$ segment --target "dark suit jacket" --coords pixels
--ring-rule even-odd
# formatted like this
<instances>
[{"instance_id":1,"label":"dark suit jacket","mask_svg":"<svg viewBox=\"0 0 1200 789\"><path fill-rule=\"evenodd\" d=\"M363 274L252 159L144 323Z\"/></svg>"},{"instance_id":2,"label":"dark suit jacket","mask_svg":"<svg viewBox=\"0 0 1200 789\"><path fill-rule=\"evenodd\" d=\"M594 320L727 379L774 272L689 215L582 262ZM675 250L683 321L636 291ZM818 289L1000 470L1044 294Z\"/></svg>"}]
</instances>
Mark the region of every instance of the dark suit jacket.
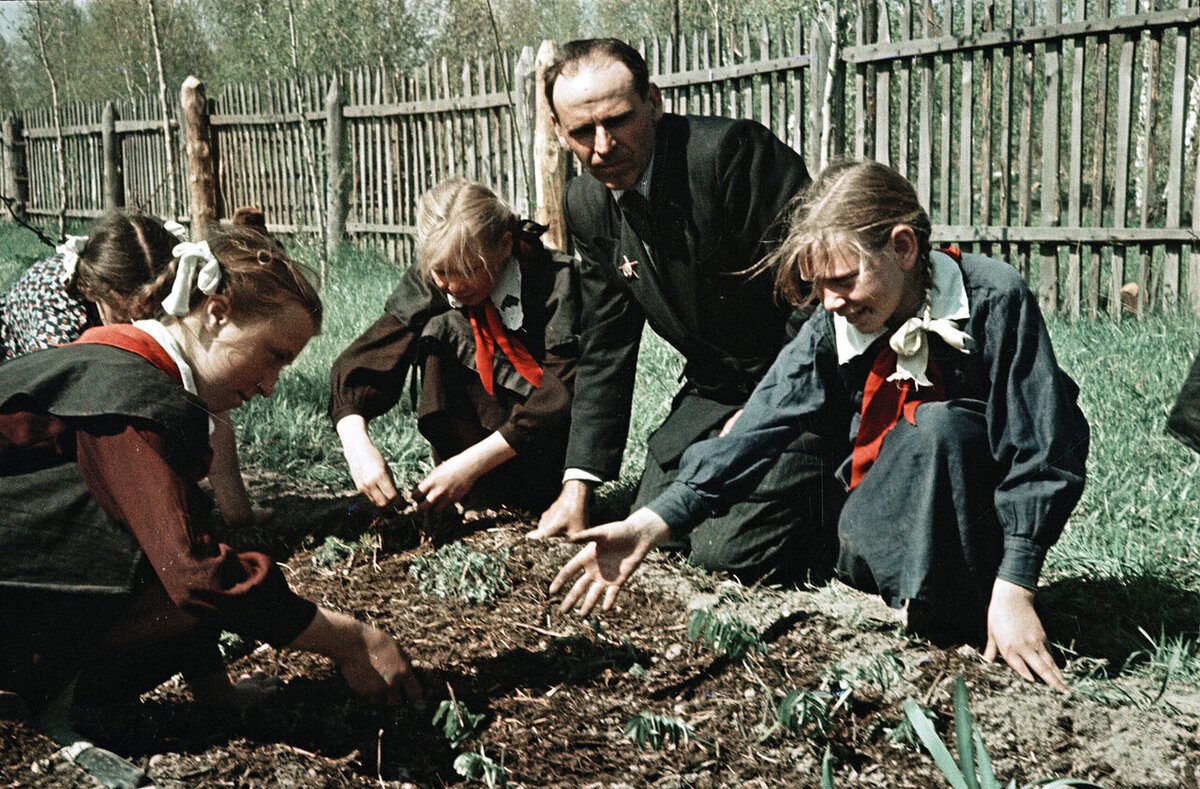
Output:
<instances>
[{"instance_id":1,"label":"dark suit jacket","mask_svg":"<svg viewBox=\"0 0 1200 789\"><path fill-rule=\"evenodd\" d=\"M640 239L623 216L610 190L588 173L569 183L564 202L567 227L582 258L581 283L583 334L566 465L611 479L617 475L628 429L638 348L644 321L685 356L687 384L673 410L688 413L677 429L667 429L672 417L656 433L663 453L674 456L712 424L726 417L745 400L786 340L790 307L775 299L770 272L751 278L739 273L760 261L771 242L767 235L782 207L810 179L802 158L761 125L752 121L665 114L658 126L650 194L650 238ZM624 260L636 261L637 278L626 278L619 269ZM643 243L655 263L651 270ZM690 398L690 408L679 407Z\"/></svg>"}]
</instances>

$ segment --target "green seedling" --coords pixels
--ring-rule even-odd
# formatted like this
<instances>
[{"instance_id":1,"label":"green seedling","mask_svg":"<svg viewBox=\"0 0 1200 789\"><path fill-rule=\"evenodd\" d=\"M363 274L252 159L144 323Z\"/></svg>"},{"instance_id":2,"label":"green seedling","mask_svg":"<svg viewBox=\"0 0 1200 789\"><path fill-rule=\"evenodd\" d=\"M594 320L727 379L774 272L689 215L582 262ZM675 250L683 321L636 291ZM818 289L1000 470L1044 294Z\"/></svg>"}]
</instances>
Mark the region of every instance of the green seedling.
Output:
<instances>
[{"instance_id":1,"label":"green seedling","mask_svg":"<svg viewBox=\"0 0 1200 789\"><path fill-rule=\"evenodd\" d=\"M455 760L453 766L456 772L466 780L480 781L490 789L507 786L507 775L503 766L495 762L483 753L468 752L460 754Z\"/></svg>"},{"instance_id":2,"label":"green seedling","mask_svg":"<svg viewBox=\"0 0 1200 789\"><path fill-rule=\"evenodd\" d=\"M482 714L474 714L462 703L452 699L442 700L433 717L432 724L436 727L441 727L443 734L452 747L456 748L476 736L486 716Z\"/></svg>"},{"instance_id":3,"label":"green seedling","mask_svg":"<svg viewBox=\"0 0 1200 789\"><path fill-rule=\"evenodd\" d=\"M624 731L624 736L632 740L642 749L660 750L669 742L673 745L687 744L693 735L692 727L680 719L648 712L642 712L634 716L628 723Z\"/></svg>"},{"instance_id":4,"label":"green seedling","mask_svg":"<svg viewBox=\"0 0 1200 789\"><path fill-rule=\"evenodd\" d=\"M706 608L692 610L687 636L691 642L701 642L715 655L725 657L734 662L740 662L750 654L767 655L768 649L757 630L739 618L723 614L713 614Z\"/></svg>"},{"instance_id":5,"label":"green seedling","mask_svg":"<svg viewBox=\"0 0 1200 789\"><path fill-rule=\"evenodd\" d=\"M834 789L833 770L834 764L830 747L827 744L822 761L822 789Z\"/></svg>"},{"instance_id":6,"label":"green seedling","mask_svg":"<svg viewBox=\"0 0 1200 789\"><path fill-rule=\"evenodd\" d=\"M351 564L358 552L374 554L379 549L381 541L379 535L368 532L361 535L357 541L346 541L332 535L326 537L322 545L315 550L312 557L312 562L319 567L330 567L342 563Z\"/></svg>"},{"instance_id":7,"label":"green seedling","mask_svg":"<svg viewBox=\"0 0 1200 789\"><path fill-rule=\"evenodd\" d=\"M483 602L498 596L509 588L506 562L509 555L508 549L503 549L493 554L473 551L460 541L445 545L433 552L414 559L408 570L421 592L445 598L456 597L471 602Z\"/></svg>"},{"instance_id":8,"label":"green seedling","mask_svg":"<svg viewBox=\"0 0 1200 789\"><path fill-rule=\"evenodd\" d=\"M837 713L844 707L852 692L849 688L833 696L821 691L793 690L786 694L776 709L776 725L772 728L772 732L780 728L793 736L806 735L827 738L833 733Z\"/></svg>"},{"instance_id":9,"label":"green seedling","mask_svg":"<svg viewBox=\"0 0 1200 789\"><path fill-rule=\"evenodd\" d=\"M839 663L823 672L829 690L854 690L866 683L875 685L882 694L886 694L890 688L902 680L904 664L891 650L887 650L875 656L865 665L850 669Z\"/></svg>"},{"instance_id":10,"label":"green seedling","mask_svg":"<svg viewBox=\"0 0 1200 789\"><path fill-rule=\"evenodd\" d=\"M959 675L955 682L954 696L956 748L958 752L957 763L925 714L913 699L907 699L904 704L906 715L914 731L953 789L1016 789L1017 783L1015 778L1002 786L994 771L992 763L979 732L975 729L969 708L967 693L964 680ZM1070 786L1085 789L1104 789L1098 785L1081 779L1061 778L1036 781L1025 785L1023 789L1065 789Z\"/></svg>"}]
</instances>

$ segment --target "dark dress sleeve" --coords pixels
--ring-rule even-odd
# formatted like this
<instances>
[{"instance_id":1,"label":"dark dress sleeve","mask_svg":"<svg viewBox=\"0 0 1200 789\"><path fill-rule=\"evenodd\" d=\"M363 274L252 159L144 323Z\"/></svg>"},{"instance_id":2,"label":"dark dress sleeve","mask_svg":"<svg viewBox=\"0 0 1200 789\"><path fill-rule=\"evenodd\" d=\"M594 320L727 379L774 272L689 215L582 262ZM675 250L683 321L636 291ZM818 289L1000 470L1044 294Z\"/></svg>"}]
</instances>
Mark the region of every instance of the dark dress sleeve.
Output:
<instances>
[{"instance_id":1,"label":"dark dress sleeve","mask_svg":"<svg viewBox=\"0 0 1200 789\"><path fill-rule=\"evenodd\" d=\"M263 553L237 552L198 528L189 505L189 486L165 459L170 453L166 440L157 432L127 425L103 429L82 427L76 430L77 462L85 484L109 516L132 532L171 599L183 611L232 632L281 647L291 643L313 620L317 606L295 594L289 587L278 565Z\"/></svg>"},{"instance_id":2,"label":"dark dress sleeve","mask_svg":"<svg viewBox=\"0 0 1200 789\"><path fill-rule=\"evenodd\" d=\"M402 394L407 374L413 361L416 348L417 333L389 313L385 313L339 355L331 369L330 416L335 424L347 415L358 414L369 420L386 412L395 406Z\"/></svg>"},{"instance_id":3,"label":"dark dress sleeve","mask_svg":"<svg viewBox=\"0 0 1200 789\"><path fill-rule=\"evenodd\" d=\"M1176 438L1193 451L1200 452L1200 353L1192 362L1184 382L1166 421L1166 431Z\"/></svg>"},{"instance_id":4,"label":"dark dress sleeve","mask_svg":"<svg viewBox=\"0 0 1200 789\"><path fill-rule=\"evenodd\" d=\"M1004 532L1004 551L997 577L1030 588L1035 588L1047 550L1056 542L1083 491L1090 430L1077 404L1078 387L1057 365L1050 338L1035 297L1014 271L1008 275L1015 282L992 300L985 325L991 387L986 414L989 444L1002 476L995 492L995 510Z\"/></svg>"},{"instance_id":5,"label":"dark dress sleeve","mask_svg":"<svg viewBox=\"0 0 1200 789\"><path fill-rule=\"evenodd\" d=\"M431 317L451 308L445 299L425 281L416 265L406 272L386 303L384 314L338 356L331 369L331 392L329 413L335 425L344 415L357 414L369 420L388 411L396 405L402 395L407 374L416 357L417 344L422 328Z\"/></svg>"}]
</instances>

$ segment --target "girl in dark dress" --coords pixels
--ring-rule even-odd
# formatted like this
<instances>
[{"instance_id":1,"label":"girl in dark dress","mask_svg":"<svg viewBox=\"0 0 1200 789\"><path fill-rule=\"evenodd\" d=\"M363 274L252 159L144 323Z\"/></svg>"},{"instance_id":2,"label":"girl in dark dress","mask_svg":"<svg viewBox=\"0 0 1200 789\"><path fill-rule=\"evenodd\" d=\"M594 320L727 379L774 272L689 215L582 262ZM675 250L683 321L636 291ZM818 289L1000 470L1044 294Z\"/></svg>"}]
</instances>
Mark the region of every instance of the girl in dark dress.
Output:
<instances>
[{"instance_id":1,"label":"girl in dark dress","mask_svg":"<svg viewBox=\"0 0 1200 789\"><path fill-rule=\"evenodd\" d=\"M321 303L302 270L261 233L236 228L215 233L210 242L175 246L175 259L144 295L146 303L161 304L160 319L92 328L75 343L33 353L0 366L0 645L0 686L21 693L34 708L66 710L60 694L83 667L144 675L154 663L172 673L182 668L198 699L235 708L260 695L262 688L231 685L216 646L222 629L281 647L317 652L335 660L355 693L392 704L419 691L398 645L382 631L298 597L289 587L278 565L263 553L236 552L205 531L207 500L197 486L210 462L209 436L213 417L273 391L280 370L294 360L321 324ZM45 720L57 737L71 739L62 717Z\"/></svg>"},{"instance_id":2,"label":"girl in dark dress","mask_svg":"<svg viewBox=\"0 0 1200 789\"><path fill-rule=\"evenodd\" d=\"M771 260L780 292L796 305L804 304L804 281L821 304L782 351L727 435L693 446L684 457L678 478L662 495L624 521L586 530L574 539L590 543L555 577L552 592L570 584L563 610L578 603L585 614L602 600L606 609L648 550L747 493L799 430L817 430L846 458L837 475L849 492L838 521L838 575L848 583L907 609L909 627L936 640L978 642L990 660L999 655L1022 676L1066 688L1032 601L1045 554L1058 537L1083 488L1090 429L1076 403L1078 388L1057 365L1035 296L1011 266L984 257L931 250L929 218L908 181L888 167L869 162L831 166L786 209L787 235Z\"/></svg>"},{"instance_id":3,"label":"girl in dark dress","mask_svg":"<svg viewBox=\"0 0 1200 789\"><path fill-rule=\"evenodd\" d=\"M451 178L423 195L418 210L418 265L407 271L385 305L385 313L341 354L332 368L331 411L356 487L379 507L395 501L398 495L387 462L367 434L367 422L397 405L412 366L421 370L421 393L417 411L418 428L431 445L436 467L415 489L423 507L439 510L470 495L471 506L511 506L539 512L557 495L561 480L578 343L577 282L570 258L544 247L537 236L545 229L521 219L491 189L481 184Z\"/></svg>"},{"instance_id":4,"label":"girl in dark dress","mask_svg":"<svg viewBox=\"0 0 1200 789\"><path fill-rule=\"evenodd\" d=\"M133 308L139 292L171 263L175 246L188 238L185 227L173 221L164 222L137 212L109 211L90 226L88 236L68 236L52 257L36 262L22 273L0 298L0 363L35 351L75 341L86 329L114 323L126 323L143 316ZM273 511L253 506L242 480L233 425L229 419L218 419L212 439L215 455L209 480L224 520L234 527L267 520ZM253 223L255 216L239 208L233 224Z\"/></svg>"}]
</instances>

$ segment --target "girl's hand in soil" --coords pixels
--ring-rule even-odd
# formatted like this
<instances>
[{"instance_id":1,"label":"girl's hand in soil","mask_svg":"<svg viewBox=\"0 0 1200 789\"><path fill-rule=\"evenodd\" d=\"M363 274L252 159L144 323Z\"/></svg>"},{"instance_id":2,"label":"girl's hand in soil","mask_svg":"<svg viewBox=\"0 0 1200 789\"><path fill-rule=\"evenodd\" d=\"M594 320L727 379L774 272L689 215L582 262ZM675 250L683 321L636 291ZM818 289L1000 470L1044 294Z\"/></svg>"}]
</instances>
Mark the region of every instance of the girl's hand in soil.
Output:
<instances>
[{"instance_id":1,"label":"girl's hand in soil","mask_svg":"<svg viewBox=\"0 0 1200 789\"><path fill-rule=\"evenodd\" d=\"M570 581L576 579L560 606L562 612L567 612L578 603L580 616L588 616L603 594L602 611L610 610L623 584L640 564L649 550L663 542L669 535L669 528L664 520L650 509L642 508L623 521L606 524L581 531L570 537L573 542L590 542L561 569L550 586L550 594L556 593Z\"/></svg>"},{"instance_id":2,"label":"girl's hand in soil","mask_svg":"<svg viewBox=\"0 0 1200 789\"><path fill-rule=\"evenodd\" d=\"M499 432L494 432L486 438L440 464L417 486L415 499L420 502L420 509L438 511L461 500L471 489L480 477L515 456L516 452Z\"/></svg>"},{"instance_id":3,"label":"girl's hand in soil","mask_svg":"<svg viewBox=\"0 0 1200 789\"><path fill-rule=\"evenodd\" d=\"M352 478L358 491L363 494L375 505L382 507L393 503L398 495L390 470L385 460L368 436L365 419L359 415L347 415L338 421L336 426Z\"/></svg>"},{"instance_id":4,"label":"girl's hand in soil","mask_svg":"<svg viewBox=\"0 0 1200 789\"><path fill-rule=\"evenodd\" d=\"M415 702L423 696L420 686L407 660L394 639L385 632L348 616L319 606L317 613L307 628L290 644L290 648L322 654L334 660L354 693L369 700L397 707L407 699Z\"/></svg>"},{"instance_id":5,"label":"girl's hand in soil","mask_svg":"<svg viewBox=\"0 0 1200 789\"><path fill-rule=\"evenodd\" d=\"M997 578L987 615L988 638L983 657L989 661L995 661L998 655L1025 680L1035 681L1035 675L1048 685L1061 692L1067 692L1064 676L1052 657L1044 629L1034 607L1034 591Z\"/></svg>"}]
</instances>

